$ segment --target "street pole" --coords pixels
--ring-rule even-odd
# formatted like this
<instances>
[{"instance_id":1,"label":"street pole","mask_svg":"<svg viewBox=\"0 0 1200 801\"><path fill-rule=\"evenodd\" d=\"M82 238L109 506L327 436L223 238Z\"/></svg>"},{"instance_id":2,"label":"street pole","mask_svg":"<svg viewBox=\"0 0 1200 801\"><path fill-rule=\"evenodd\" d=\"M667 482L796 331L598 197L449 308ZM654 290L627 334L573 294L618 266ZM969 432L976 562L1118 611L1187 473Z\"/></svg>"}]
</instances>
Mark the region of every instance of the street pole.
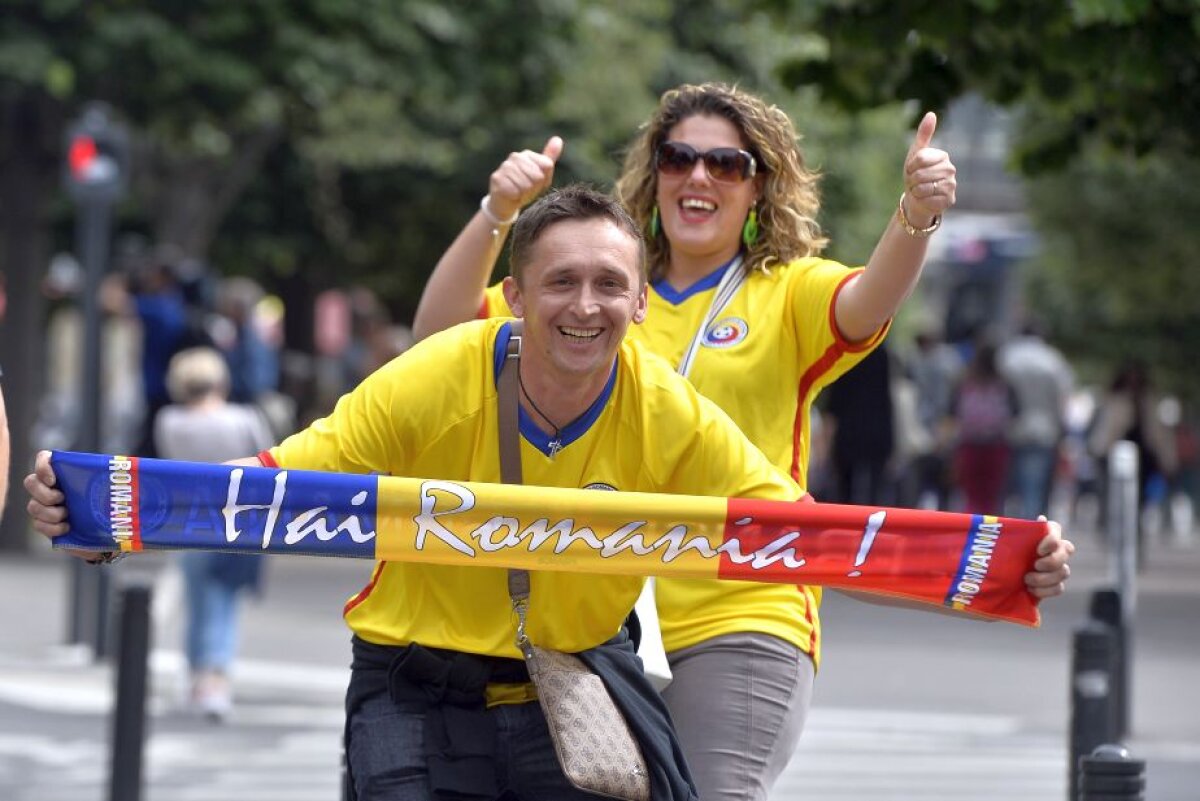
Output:
<instances>
[{"instance_id":1,"label":"street pole","mask_svg":"<svg viewBox=\"0 0 1200 801\"><path fill-rule=\"evenodd\" d=\"M99 452L101 448L102 312L99 301L100 290L109 260L114 205L124 193L128 170L128 138L124 127L115 121L107 105L92 103L85 106L80 118L68 126L64 181L77 209L76 234L76 253L84 269L85 283L82 301L84 321L82 336L83 371L78 402L80 427L75 447L80 451ZM75 560L72 569L69 633L72 645L89 640L96 660L108 655L110 580L106 569L92 569Z\"/></svg>"}]
</instances>

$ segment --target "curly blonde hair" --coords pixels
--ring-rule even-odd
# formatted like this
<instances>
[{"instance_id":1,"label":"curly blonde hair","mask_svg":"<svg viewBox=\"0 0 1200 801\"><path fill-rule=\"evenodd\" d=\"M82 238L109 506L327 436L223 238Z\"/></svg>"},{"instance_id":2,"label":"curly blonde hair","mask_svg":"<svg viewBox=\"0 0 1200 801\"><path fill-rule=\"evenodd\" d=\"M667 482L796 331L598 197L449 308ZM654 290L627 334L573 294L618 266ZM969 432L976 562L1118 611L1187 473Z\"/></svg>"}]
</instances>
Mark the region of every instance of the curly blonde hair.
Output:
<instances>
[{"instance_id":1,"label":"curly blonde hair","mask_svg":"<svg viewBox=\"0 0 1200 801\"><path fill-rule=\"evenodd\" d=\"M718 116L728 120L738 129L747 148L757 159L763 182L758 208L759 239L747 249L744 268L766 272L770 265L820 253L828 243L815 219L819 208L819 173L806 167L796 131L785 112L738 88L718 82L698 85L683 84L664 93L655 112L626 152L622 173L614 187L617 197L647 234L647 257L650 281L664 277L669 262L669 244L663 232L651 236L649 223L656 204L657 176L653 158L659 146L666 141L669 131L683 120L698 115Z\"/></svg>"}]
</instances>

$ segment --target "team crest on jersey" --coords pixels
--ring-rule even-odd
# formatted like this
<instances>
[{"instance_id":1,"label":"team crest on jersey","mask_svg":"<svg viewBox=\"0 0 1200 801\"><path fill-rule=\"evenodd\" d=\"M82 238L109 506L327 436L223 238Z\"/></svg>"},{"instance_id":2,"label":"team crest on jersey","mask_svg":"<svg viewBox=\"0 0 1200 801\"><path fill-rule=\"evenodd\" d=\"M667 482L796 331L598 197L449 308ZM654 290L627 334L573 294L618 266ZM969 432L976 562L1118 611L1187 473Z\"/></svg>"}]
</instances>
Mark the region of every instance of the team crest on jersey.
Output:
<instances>
[{"instance_id":1,"label":"team crest on jersey","mask_svg":"<svg viewBox=\"0 0 1200 801\"><path fill-rule=\"evenodd\" d=\"M707 330L702 340L702 346L713 348L729 348L742 342L748 334L748 324L744 319L737 317L727 317L714 322Z\"/></svg>"}]
</instances>

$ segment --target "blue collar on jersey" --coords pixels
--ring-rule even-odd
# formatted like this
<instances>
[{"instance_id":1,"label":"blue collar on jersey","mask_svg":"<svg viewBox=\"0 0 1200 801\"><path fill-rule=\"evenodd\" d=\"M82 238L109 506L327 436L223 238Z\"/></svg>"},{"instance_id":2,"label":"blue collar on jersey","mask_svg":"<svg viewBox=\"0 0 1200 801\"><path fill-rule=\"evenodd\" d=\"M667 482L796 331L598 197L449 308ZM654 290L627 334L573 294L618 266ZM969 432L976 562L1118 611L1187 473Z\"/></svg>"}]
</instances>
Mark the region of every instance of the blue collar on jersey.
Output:
<instances>
[{"instance_id":1,"label":"blue collar on jersey","mask_svg":"<svg viewBox=\"0 0 1200 801\"><path fill-rule=\"evenodd\" d=\"M613 368L601 393L583 414L559 431L559 438L556 443L550 435L542 431L526 412L523 406L518 405L519 429L523 438L544 454L551 457L584 435L600 415L612 394L615 384L617 372L615 360ZM494 365L493 380L497 382L504 357L511 334L511 325L505 322L498 332L495 341L493 359Z\"/></svg>"},{"instance_id":2,"label":"blue collar on jersey","mask_svg":"<svg viewBox=\"0 0 1200 801\"><path fill-rule=\"evenodd\" d=\"M694 295L718 286L727 268L737 259L740 252L731 259L718 267L714 271L682 290L676 290L670 285L665 277L653 282L651 286L658 295L672 305L679 305Z\"/></svg>"}]
</instances>

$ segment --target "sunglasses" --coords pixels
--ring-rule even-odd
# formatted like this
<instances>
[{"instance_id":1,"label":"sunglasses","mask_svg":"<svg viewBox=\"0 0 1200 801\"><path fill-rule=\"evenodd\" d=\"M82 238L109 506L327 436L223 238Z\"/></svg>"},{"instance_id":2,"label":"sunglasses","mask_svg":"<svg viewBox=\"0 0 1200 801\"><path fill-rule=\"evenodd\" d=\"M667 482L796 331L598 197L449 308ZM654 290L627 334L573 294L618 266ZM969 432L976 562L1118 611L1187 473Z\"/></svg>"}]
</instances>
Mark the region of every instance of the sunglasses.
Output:
<instances>
[{"instance_id":1,"label":"sunglasses","mask_svg":"<svg viewBox=\"0 0 1200 801\"><path fill-rule=\"evenodd\" d=\"M678 177L689 174L698 160L703 160L707 172L710 178L716 181L730 183L737 183L754 177L757 170L757 163L755 157L747 151L731 147L720 147L701 152L689 145L678 142L665 142L659 146L655 156L655 167L661 174Z\"/></svg>"}]
</instances>

